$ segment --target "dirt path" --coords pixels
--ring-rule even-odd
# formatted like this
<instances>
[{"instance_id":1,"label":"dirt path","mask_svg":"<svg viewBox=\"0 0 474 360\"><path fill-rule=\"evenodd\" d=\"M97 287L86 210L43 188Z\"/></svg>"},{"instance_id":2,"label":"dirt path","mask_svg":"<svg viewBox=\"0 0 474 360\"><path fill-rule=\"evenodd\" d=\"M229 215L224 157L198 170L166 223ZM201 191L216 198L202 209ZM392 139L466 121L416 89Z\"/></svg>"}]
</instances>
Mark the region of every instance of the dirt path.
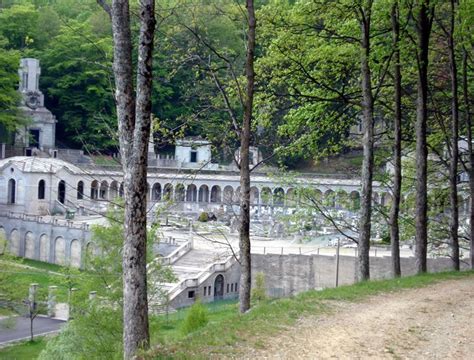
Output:
<instances>
[{"instance_id":1,"label":"dirt path","mask_svg":"<svg viewBox=\"0 0 474 360\"><path fill-rule=\"evenodd\" d=\"M360 303L340 304L336 305L336 313L331 315L302 319L292 328L266 342L263 350L248 350L244 358L275 359L427 359L474 359L474 279L472 278L442 282L425 288L408 290L393 294L375 296Z\"/></svg>"}]
</instances>

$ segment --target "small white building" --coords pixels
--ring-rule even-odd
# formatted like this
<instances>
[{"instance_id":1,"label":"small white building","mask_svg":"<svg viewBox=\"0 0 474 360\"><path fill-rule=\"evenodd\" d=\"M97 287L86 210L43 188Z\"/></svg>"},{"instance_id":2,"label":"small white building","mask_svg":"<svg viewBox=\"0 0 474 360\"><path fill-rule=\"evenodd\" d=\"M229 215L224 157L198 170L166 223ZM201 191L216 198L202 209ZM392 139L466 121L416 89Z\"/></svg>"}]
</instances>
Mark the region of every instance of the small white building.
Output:
<instances>
[{"instance_id":1,"label":"small white building","mask_svg":"<svg viewBox=\"0 0 474 360\"><path fill-rule=\"evenodd\" d=\"M177 161L179 167L187 167L194 165L200 166L211 163L211 143L208 141L201 138L188 137L183 139L176 141L175 154L175 158Z\"/></svg>"}]
</instances>

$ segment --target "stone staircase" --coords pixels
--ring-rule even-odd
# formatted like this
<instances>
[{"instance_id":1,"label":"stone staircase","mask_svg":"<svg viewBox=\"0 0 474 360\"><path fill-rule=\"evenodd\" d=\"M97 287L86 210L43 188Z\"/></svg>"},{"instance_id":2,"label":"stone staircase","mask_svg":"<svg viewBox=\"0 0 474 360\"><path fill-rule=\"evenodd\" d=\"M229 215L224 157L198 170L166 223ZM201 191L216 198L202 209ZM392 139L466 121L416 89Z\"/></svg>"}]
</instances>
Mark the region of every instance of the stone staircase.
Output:
<instances>
[{"instance_id":1,"label":"stone staircase","mask_svg":"<svg viewBox=\"0 0 474 360\"><path fill-rule=\"evenodd\" d=\"M195 249L190 247L182 251L177 251L178 256L172 254L168 257L170 260L170 265L177 280L172 283L161 284L161 289L165 291L169 294L168 302L172 304L174 299L189 288L197 287L203 281L217 271L221 271L232 264L235 260L233 257L229 257L229 253L221 249Z\"/></svg>"}]
</instances>

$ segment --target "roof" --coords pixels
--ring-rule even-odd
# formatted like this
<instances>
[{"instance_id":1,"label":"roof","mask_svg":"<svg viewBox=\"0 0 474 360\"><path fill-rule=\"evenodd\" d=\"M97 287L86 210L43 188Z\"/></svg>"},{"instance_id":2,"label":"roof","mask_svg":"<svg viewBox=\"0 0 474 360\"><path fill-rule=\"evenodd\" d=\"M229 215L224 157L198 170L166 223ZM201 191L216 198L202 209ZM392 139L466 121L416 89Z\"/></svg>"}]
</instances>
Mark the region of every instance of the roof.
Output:
<instances>
[{"instance_id":1,"label":"roof","mask_svg":"<svg viewBox=\"0 0 474 360\"><path fill-rule=\"evenodd\" d=\"M85 172L78 167L72 164L62 160L55 158L41 158L34 156L29 157L25 156L17 156L0 160L0 170L10 166L14 166L21 170L22 172L27 173L57 173L60 169L65 169L74 174L82 174Z\"/></svg>"},{"instance_id":2,"label":"roof","mask_svg":"<svg viewBox=\"0 0 474 360\"><path fill-rule=\"evenodd\" d=\"M205 145L209 145L211 144L208 140L201 138L203 137L195 136L189 136L182 139L176 140L176 146L180 146Z\"/></svg>"}]
</instances>

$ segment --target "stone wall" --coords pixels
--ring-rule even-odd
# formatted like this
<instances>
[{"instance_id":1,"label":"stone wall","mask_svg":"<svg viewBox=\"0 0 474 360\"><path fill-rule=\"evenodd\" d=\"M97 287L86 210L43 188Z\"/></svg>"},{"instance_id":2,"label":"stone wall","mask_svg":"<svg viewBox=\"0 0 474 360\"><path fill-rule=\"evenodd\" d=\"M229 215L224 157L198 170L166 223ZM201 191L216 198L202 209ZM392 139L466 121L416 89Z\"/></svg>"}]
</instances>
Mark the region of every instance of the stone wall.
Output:
<instances>
[{"instance_id":1,"label":"stone wall","mask_svg":"<svg viewBox=\"0 0 474 360\"><path fill-rule=\"evenodd\" d=\"M252 272L254 280L256 273L261 272L265 274L265 282L268 295L274 297L288 296L312 289L318 289L335 286L336 262L336 256L312 255L270 255L252 254ZM356 279L357 258L348 256L340 256L339 263L339 285L347 285L355 283ZM371 279L382 279L391 277L391 257L371 257L370 262ZM451 269L451 260L447 258L428 259L428 272L437 272ZM414 257L401 259L402 276L414 275L416 270Z\"/></svg>"},{"instance_id":2,"label":"stone wall","mask_svg":"<svg viewBox=\"0 0 474 360\"><path fill-rule=\"evenodd\" d=\"M39 216L30 216L24 215L18 218L0 215L0 237L7 239L7 245L8 249L13 255L42 261L62 265L68 264L75 267L79 267L83 266L86 252L93 252L93 245L90 241L90 232L86 224L79 224L68 221L61 221L53 220Z\"/></svg>"}]
</instances>

